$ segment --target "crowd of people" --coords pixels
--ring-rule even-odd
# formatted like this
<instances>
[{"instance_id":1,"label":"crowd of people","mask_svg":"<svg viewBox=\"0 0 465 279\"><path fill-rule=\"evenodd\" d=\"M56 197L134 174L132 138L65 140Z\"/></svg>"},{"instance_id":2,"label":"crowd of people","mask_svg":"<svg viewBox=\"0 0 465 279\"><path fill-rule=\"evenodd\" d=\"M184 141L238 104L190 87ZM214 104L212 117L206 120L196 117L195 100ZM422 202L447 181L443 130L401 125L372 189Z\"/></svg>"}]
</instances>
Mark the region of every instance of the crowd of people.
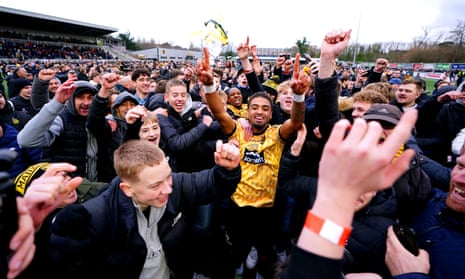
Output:
<instances>
[{"instance_id":1,"label":"crowd of people","mask_svg":"<svg viewBox=\"0 0 465 279\"><path fill-rule=\"evenodd\" d=\"M437 81L433 92L426 92L426 81L402 75L400 69L389 69L389 60L379 57L371 69L343 68L336 59L349 45L352 30L333 30L323 37L319 63L306 54L307 63L302 66L299 52L293 58L283 54L271 65L262 64L248 37L237 47L238 63L214 64L206 48L201 61L181 65L156 61L131 62L29 63L3 69L4 86L0 88L0 148L15 150L16 157L6 171L17 194L18 229L5 249L11 250L2 275L12 278L202 278L291 278L460 278L465 271L461 261L465 256L463 221L465 217L465 93L464 82ZM410 231L410 243L419 249L411 251L400 232Z\"/></svg>"}]
</instances>

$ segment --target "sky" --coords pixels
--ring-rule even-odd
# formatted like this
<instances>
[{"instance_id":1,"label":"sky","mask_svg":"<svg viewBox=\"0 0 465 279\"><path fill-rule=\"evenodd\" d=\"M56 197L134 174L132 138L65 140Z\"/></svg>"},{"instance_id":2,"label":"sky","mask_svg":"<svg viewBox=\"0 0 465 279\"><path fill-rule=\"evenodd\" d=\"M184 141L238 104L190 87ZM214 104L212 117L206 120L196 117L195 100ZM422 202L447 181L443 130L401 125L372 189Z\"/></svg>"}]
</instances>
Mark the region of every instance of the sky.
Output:
<instances>
[{"instance_id":1,"label":"sky","mask_svg":"<svg viewBox=\"0 0 465 279\"><path fill-rule=\"evenodd\" d=\"M279 1L227 0L205 0L119 1L79 0L74 1L52 0L41 1L33 0L0 0L1 6L106 26L118 29L118 33L129 33L136 40L143 39L160 43L166 42L188 48L192 43L195 47L202 45L202 35L206 30L204 23L211 19L218 21L227 33L230 44L237 46L249 36L251 45L255 45L259 48L286 48L294 46L296 41L304 38L313 45L319 46L326 33L334 29L352 29L351 43L369 44L379 42L409 42L423 34L424 30L428 30L432 38L455 27L459 20L464 20L465 0L397 0L381 1L359 0L334 0L314 1L292 0Z\"/></svg>"}]
</instances>

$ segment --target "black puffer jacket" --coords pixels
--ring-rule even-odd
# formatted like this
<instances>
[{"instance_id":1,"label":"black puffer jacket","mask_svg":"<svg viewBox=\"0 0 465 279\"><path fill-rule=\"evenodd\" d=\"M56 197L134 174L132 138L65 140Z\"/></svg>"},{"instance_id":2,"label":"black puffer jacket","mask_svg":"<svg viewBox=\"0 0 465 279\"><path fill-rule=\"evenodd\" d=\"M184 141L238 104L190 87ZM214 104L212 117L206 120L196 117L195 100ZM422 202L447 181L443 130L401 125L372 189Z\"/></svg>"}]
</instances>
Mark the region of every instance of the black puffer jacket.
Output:
<instances>
[{"instance_id":1,"label":"black puffer jacket","mask_svg":"<svg viewBox=\"0 0 465 279\"><path fill-rule=\"evenodd\" d=\"M52 232L50 246L54 278L138 278L142 270L147 252L144 240L139 235L135 208L132 201L119 189L120 179L116 177L105 192L83 204L65 208L57 216L51 228ZM168 266L176 278L188 278L190 258L189 241L190 231L194 220L190 216L198 206L229 197L235 190L241 176L240 167L230 171L216 166L211 169L196 173L173 173L173 189L163 215L158 223L158 233L163 246Z\"/></svg>"}]
</instances>

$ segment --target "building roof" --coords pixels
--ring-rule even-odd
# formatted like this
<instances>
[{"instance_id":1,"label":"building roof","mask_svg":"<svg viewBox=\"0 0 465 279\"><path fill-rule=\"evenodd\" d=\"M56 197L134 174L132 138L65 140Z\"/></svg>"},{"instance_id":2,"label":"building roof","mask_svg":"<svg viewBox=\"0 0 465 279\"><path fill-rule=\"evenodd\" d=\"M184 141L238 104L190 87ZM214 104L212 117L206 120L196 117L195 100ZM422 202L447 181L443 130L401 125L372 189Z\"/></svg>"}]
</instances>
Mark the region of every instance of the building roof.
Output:
<instances>
[{"instance_id":1,"label":"building roof","mask_svg":"<svg viewBox=\"0 0 465 279\"><path fill-rule=\"evenodd\" d=\"M111 34L119 30L116 28L93 24L47 15L9 8L0 6L0 26L18 29L24 29L38 31L50 32L74 35L78 34L84 36L98 37Z\"/></svg>"}]
</instances>

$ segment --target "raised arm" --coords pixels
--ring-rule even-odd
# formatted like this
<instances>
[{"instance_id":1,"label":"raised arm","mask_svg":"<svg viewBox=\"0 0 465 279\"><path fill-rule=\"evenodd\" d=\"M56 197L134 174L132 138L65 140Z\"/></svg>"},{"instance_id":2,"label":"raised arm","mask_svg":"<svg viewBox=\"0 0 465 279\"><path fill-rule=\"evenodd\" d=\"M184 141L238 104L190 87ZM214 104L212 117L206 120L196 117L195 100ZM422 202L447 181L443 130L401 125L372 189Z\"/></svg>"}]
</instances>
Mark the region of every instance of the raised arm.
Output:
<instances>
[{"instance_id":1,"label":"raised arm","mask_svg":"<svg viewBox=\"0 0 465 279\"><path fill-rule=\"evenodd\" d=\"M32 89L31 94L30 101L34 108L38 109L42 108L45 104L49 102L49 95L48 88L50 80L55 77L55 71L52 69L43 69L39 71L37 77L33 81Z\"/></svg>"},{"instance_id":2,"label":"raised arm","mask_svg":"<svg viewBox=\"0 0 465 279\"><path fill-rule=\"evenodd\" d=\"M31 119L27 123L23 129L19 132L17 137L18 143L21 147L41 147L50 146L54 141L56 136L60 133L63 126L62 119L57 117L60 112L64 107L65 103L70 99L75 89L74 79L68 80L59 87L53 99L49 102Z\"/></svg>"},{"instance_id":3,"label":"raised arm","mask_svg":"<svg viewBox=\"0 0 465 279\"><path fill-rule=\"evenodd\" d=\"M317 117L319 121L319 131L323 137L324 140L326 141L334 125L341 117L338 106L338 94L337 89L338 83L335 71L336 61L337 57L347 48L350 38L351 30L346 31L338 30L327 33L321 45L320 68L317 76L315 80L315 109Z\"/></svg>"},{"instance_id":4,"label":"raised arm","mask_svg":"<svg viewBox=\"0 0 465 279\"><path fill-rule=\"evenodd\" d=\"M209 53L207 49L208 48L204 48L204 58L199 60L196 70L198 78L202 83L204 87L206 99L209 107L215 118L220 124L222 130L226 135L230 135L234 131L236 123L227 112L224 108L221 98L216 91L213 80L213 76L211 71Z\"/></svg>"},{"instance_id":5,"label":"raised arm","mask_svg":"<svg viewBox=\"0 0 465 279\"><path fill-rule=\"evenodd\" d=\"M293 92L293 101L291 111L291 118L285 121L280 128L280 134L283 139L288 139L295 132L300 128L304 121L305 115L305 106L304 102L306 89L310 86L308 77L305 72L299 70L300 66L300 54L296 53L294 67L291 83L291 88Z\"/></svg>"},{"instance_id":6,"label":"raised arm","mask_svg":"<svg viewBox=\"0 0 465 279\"><path fill-rule=\"evenodd\" d=\"M317 278L340 278L340 268L346 241L350 235L352 222L357 198L362 194L371 191L376 191L386 189L407 170L414 154L414 150L406 150L396 161L391 161L401 145L405 143L416 120L418 113L414 110L404 112L400 121L394 129L392 133L383 143L379 144L379 138L383 131L381 126L376 122L367 123L364 119L355 119L353 126L346 120L340 120L335 126L325 146L319 168L319 175L317 196L313 207L309 212L304 226L299 237L297 245L300 249L295 249L292 254L290 263L286 273L288 278L310 278L303 272L316 263L324 263L319 269L331 275Z\"/></svg>"}]
</instances>

